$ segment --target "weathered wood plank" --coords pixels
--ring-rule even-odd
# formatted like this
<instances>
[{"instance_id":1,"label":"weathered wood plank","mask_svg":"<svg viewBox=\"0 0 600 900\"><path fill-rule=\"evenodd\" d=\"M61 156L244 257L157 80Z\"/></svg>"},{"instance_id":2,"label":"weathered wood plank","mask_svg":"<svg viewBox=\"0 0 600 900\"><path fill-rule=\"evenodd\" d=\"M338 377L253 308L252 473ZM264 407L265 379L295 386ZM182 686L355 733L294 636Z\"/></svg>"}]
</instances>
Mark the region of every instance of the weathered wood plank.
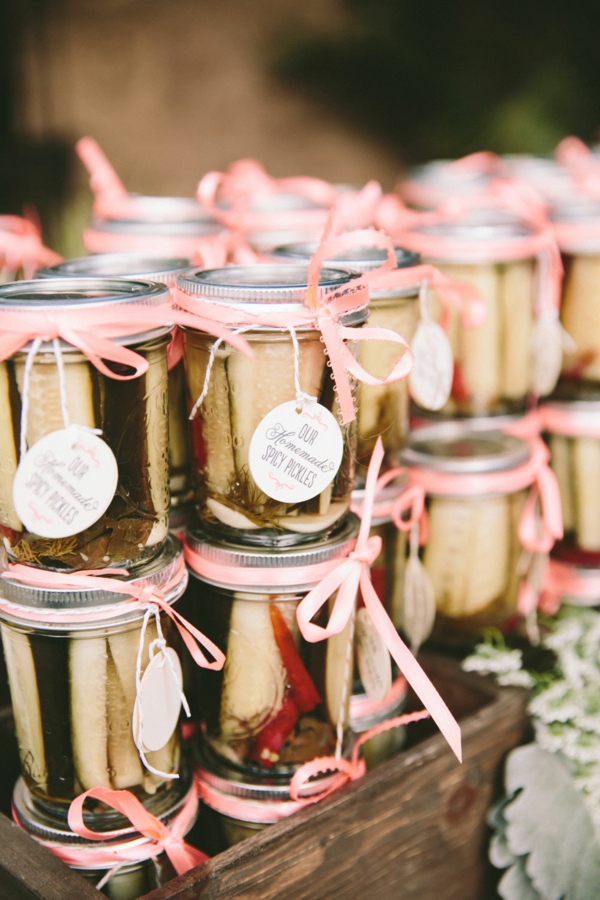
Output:
<instances>
[{"instance_id":1,"label":"weathered wood plank","mask_svg":"<svg viewBox=\"0 0 600 900\"><path fill-rule=\"evenodd\" d=\"M98 900L99 895L92 885L75 872L71 870L49 851L38 844L24 832L3 815L0 814L0 900L62 900Z\"/></svg>"},{"instance_id":2,"label":"weathered wood plank","mask_svg":"<svg viewBox=\"0 0 600 900\"><path fill-rule=\"evenodd\" d=\"M227 900L234 898L253 900L351 900L367 895L370 900L483 900L487 836L484 817L494 795L499 767L506 752L521 741L526 725L524 692L512 689L499 691L492 683L461 672L454 662L437 658L428 661L428 672L441 688L453 711L462 719L464 762L459 766L439 734L429 738L316 805L305 809L147 895L147 900Z\"/></svg>"}]
</instances>

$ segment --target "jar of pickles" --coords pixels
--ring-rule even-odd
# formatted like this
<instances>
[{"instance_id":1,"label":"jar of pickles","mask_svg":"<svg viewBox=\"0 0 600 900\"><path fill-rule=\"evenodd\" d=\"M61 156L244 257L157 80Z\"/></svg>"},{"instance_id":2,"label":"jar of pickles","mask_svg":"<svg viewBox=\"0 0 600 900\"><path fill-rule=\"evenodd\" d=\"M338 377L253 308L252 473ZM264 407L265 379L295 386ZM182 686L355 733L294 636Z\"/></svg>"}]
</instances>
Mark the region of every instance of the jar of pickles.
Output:
<instances>
[{"instance_id":1,"label":"jar of pickles","mask_svg":"<svg viewBox=\"0 0 600 900\"><path fill-rule=\"evenodd\" d=\"M574 563L600 564L600 385L585 381L576 382L564 381L539 411L541 424L550 449L550 463L560 486L563 522L565 537L562 549Z\"/></svg>"},{"instance_id":2,"label":"jar of pickles","mask_svg":"<svg viewBox=\"0 0 600 900\"><path fill-rule=\"evenodd\" d=\"M89 277L120 278L131 280L141 279L165 284L170 288L175 285L177 276L189 267L189 260L185 258L161 258L131 253L110 253L68 260L53 266L38 270L36 277L41 278L66 277L83 278ZM190 451L187 418L187 403L183 359L178 359L169 369L168 383L169 431L169 458L171 505L176 506L191 499Z\"/></svg>"},{"instance_id":3,"label":"jar of pickles","mask_svg":"<svg viewBox=\"0 0 600 900\"><path fill-rule=\"evenodd\" d=\"M351 514L340 530L311 548L293 549L280 552L247 548L230 542L214 542L198 529L187 532L186 556L191 576L185 605L195 626L219 647L227 658L222 672L196 669L198 699L206 743L220 758L254 778L278 776L289 781L297 768L315 757L331 755L343 739L347 726L348 706L353 680L352 626L350 622L339 634L317 643L309 643L301 636L296 619L296 609L304 596L353 549L358 531L358 519ZM328 620L328 609L323 609L318 623Z\"/></svg>"},{"instance_id":4,"label":"jar of pickles","mask_svg":"<svg viewBox=\"0 0 600 900\"><path fill-rule=\"evenodd\" d=\"M212 536L266 546L284 546L320 539L341 523L348 511L354 478L355 423L342 424L334 380L320 331L316 327L306 306L308 269L300 266L259 264L251 267L238 266L191 272L178 278L178 304L203 317L214 315L232 327L240 327L254 354L254 360L207 334L186 326L182 327L188 392L193 404L191 434L197 510L204 527ZM321 271L318 293L323 299L350 284L351 274L326 268ZM366 296L356 309L340 317L343 326L358 326L366 320Z\"/></svg>"},{"instance_id":5,"label":"jar of pickles","mask_svg":"<svg viewBox=\"0 0 600 900\"><path fill-rule=\"evenodd\" d=\"M526 575L520 563L524 548L530 555L531 565L538 554L547 553L561 533L560 502L556 482L547 464L547 450L539 440L530 443L500 432L466 432L448 425L420 429L410 436L403 458L410 471L411 480L426 491L429 535L421 559L434 589L437 611L434 636L445 642L460 643L468 632L478 633L485 627L505 627L516 613L521 581ZM533 486L533 491L528 500L528 489Z\"/></svg>"},{"instance_id":6,"label":"jar of pickles","mask_svg":"<svg viewBox=\"0 0 600 900\"><path fill-rule=\"evenodd\" d=\"M389 693L383 701L374 701L364 692L353 693L350 703L350 728L353 735L358 737L386 721L400 715L405 707L409 687L403 676L399 675L395 680ZM400 725L370 737L362 744L361 753L368 770L389 759L400 750L405 740L406 726Z\"/></svg>"},{"instance_id":7,"label":"jar of pickles","mask_svg":"<svg viewBox=\"0 0 600 900\"><path fill-rule=\"evenodd\" d=\"M596 565L587 565L575 562L570 551L560 547L555 552L556 556L549 560L539 604L540 611L548 615L555 615L563 604L600 608L600 568Z\"/></svg>"},{"instance_id":8,"label":"jar of pickles","mask_svg":"<svg viewBox=\"0 0 600 900\"><path fill-rule=\"evenodd\" d=\"M210 748L201 742L195 750L195 773L196 783L201 800L197 829L200 842L204 850L212 856L222 852L229 847L257 834L269 826L303 808L307 799L331 787L340 777L333 774L311 779L300 788L298 800L291 800L289 780L273 777L259 781L251 778L212 753Z\"/></svg>"},{"instance_id":9,"label":"jar of pickles","mask_svg":"<svg viewBox=\"0 0 600 900\"><path fill-rule=\"evenodd\" d=\"M483 415L492 411L504 414L524 412L533 389L536 360L532 348L536 317L553 304L553 295L546 282L542 283L537 257L542 252L550 252L546 235L518 222L507 211L497 210L472 215L464 221L452 221L423 226L401 234L402 243L416 251L446 274L476 287L486 305L486 321L477 327L466 328L456 310L448 310L449 323L447 331L454 354L454 374L451 396L443 410L446 414ZM560 371L560 365L546 376L543 384L553 383L544 393L550 392ZM547 346L548 366L553 365L554 356Z\"/></svg>"},{"instance_id":10,"label":"jar of pickles","mask_svg":"<svg viewBox=\"0 0 600 900\"><path fill-rule=\"evenodd\" d=\"M149 601L141 603L131 597L149 585L163 592L166 604L173 605L186 588L187 576L179 542L170 536L159 557L128 579L122 595L103 587L107 580L98 577L75 583L55 572L45 577L28 567L9 568L0 584L0 625L11 694L23 777L36 807L54 817L65 820L70 802L82 791L98 786L130 790L156 815L168 807L180 764L180 744L177 726L179 707L163 710L163 698L148 693L144 676L149 665L154 673L168 646L174 668L181 639L170 617ZM98 826L115 827L116 813L98 804ZM148 722L165 713L157 735L145 743ZM140 684L135 673L139 659Z\"/></svg>"},{"instance_id":11,"label":"jar of pickles","mask_svg":"<svg viewBox=\"0 0 600 900\"><path fill-rule=\"evenodd\" d=\"M552 216L555 234L562 254L565 273L564 278L561 311L561 322L575 345L565 355L564 366L566 374L577 379L600 382L600 286L598 278L600 271L600 204L582 198L579 202L559 205L554 211Z\"/></svg>"},{"instance_id":12,"label":"jar of pickles","mask_svg":"<svg viewBox=\"0 0 600 900\"><path fill-rule=\"evenodd\" d=\"M36 841L53 853L95 886L100 885L99 891L112 900L134 900L176 877L176 873L165 852L156 855L155 843L148 839L144 839L130 829L123 829L122 834L103 842L101 832L97 843L79 837L33 804L23 779L19 779L14 790L12 807L13 821ZM190 788L189 776L170 792L169 807L158 818L167 826L175 820L187 802Z\"/></svg>"},{"instance_id":13,"label":"jar of pickles","mask_svg":"<svg viewBox=\"0 0 600 900\"><path fill-rule=\"evenodd\" d=\"M408 431L409 405L408 385L405 380L379 386L359 384L358 399L358 427L356 460L359 464L358 476L363 476L378 436L382 437L385 453L385 467L390 468L398 465L400 451ZM370 292L369 321L371 326L388 328L402 335L410 344L417 328L420 314L418 301L420 284L416 278L413 286ZM326 266L343 268L356 274L363 274L381 266L387 260L387 252L376 247L365 246L349 249L325 263ZM397 354L394 345L381 346L375 343L366 343L361 350L361 362L372 375L382 379L391 369ZM278 247L272 254L274 258L308 264L317 249L317 243L297 243ZM416 266L421 262L418 254L398 247L395 251L397 267L402 269Z\"/></svg>"},{"instance_id":14,"label":"jar of pickles","mask_svg":"<svg viewBox=\"0 0 600 900\"><path fill-rule=\"evenodd\" d=\"M0 465L0 528L9 559L45 568L73 570L135 565L158 554L168 534L169 495L167 349L172 329L164 309L169 297L166 286L143 281L63 278L11 283L0 287L0 328L17 349L0 361L0 402L2 451ZM37 448L30 465L15 490L15 479L33 447ZM45 340L47 332L68 334L78 347L66 339Z\"/></svg>"}]
</instances>

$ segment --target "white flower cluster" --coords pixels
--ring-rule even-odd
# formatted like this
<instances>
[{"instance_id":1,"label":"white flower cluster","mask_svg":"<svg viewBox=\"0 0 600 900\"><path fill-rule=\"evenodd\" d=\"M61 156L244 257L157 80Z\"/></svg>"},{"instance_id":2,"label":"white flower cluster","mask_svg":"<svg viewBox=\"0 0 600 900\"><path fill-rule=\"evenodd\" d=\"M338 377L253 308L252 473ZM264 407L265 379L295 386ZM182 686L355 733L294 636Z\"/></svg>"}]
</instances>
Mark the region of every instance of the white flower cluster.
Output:
<instances>
[{"instance_id":1,"label":"white flower cluster","mask_svg":"<svg viewBox=\"0 0 600 900\"><path fill-rule=\"evenodd\" d=\"M554 624L551 633L543 639L542 645L556 654L558 676L532 698L528 709L533 717L537 743L548 752L559 752L572 762L574 785L581 791L600 835L600 614L590 609L564 607ZM463 663L464 670L496 675L499 684L517 684L531 688L536 682L529 673L522 669L522 652L482 643Z\"/></svg>"}]
</instances>

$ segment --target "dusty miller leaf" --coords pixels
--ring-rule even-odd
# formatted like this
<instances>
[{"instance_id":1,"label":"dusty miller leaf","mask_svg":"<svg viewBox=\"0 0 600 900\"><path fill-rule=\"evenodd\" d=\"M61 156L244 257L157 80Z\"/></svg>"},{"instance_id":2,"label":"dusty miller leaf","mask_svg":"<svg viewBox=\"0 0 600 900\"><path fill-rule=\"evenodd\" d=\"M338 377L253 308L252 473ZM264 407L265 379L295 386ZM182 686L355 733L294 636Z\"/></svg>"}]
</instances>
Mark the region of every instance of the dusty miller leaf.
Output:
<instances>
[{"instance_id":1,"label":"dusty miller leaf","mask_svg":"<svg viewBox=\"0 0 600 900\"><path fill-rule=\"evenodd\" d=\"M574 786L568 764L562 756L545 751L533 744L513 750L508 756L505 778L507 793L511 795L518 794L502 811L507 822L506 836L509 849L517 857L528 856L524 866L534 888L544 900L597 900L599 879L588 873L600 873L600 847L591 818L581 796ZM521 900L519 894L507 895L513 898Z\"/></svg>"},{"instance_id":2,"label":"dusty miller leaf","mask_svg":"<svg viewBox=\"0 0 600 900\"><path fill-rule=\"evenodd\" d=\"M508 869L501 879L498 886L498 894L505 900L547 900L543 896L538 893L533 886L525 868L525 859L520 859L512 867Z\"/></svg>"}]
</instances>

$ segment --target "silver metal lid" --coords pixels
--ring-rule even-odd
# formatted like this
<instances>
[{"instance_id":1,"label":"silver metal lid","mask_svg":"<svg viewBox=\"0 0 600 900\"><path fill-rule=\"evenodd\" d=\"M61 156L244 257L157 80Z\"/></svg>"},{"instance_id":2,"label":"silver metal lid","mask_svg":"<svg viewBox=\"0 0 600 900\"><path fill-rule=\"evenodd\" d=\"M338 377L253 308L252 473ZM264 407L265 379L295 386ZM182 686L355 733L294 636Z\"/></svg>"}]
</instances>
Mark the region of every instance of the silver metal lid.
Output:
<instances>
[{"instance_id":1,"label":"silver metal lid","mask_svg":"<svg viewBox=\"0 0 600 900\"><path fill-rule=\"evenodd\" d=\"M58 610L75 609L91 609L115 604L131 599L130 595L111 592L98 589L83 590L30 586L10 578L0 578L0 597L6 601L27 608L34 608ZM164 546L156 558L138 568L134 573L127 577L116 575L110 577L135 584L139 586L152 585L162 588L169 582L181 566L183 555L182 544L170 533ZM187 584L187 574L181 582L166 595L167 602L172 603L183 593ZM0 618L9 619L8 613L1 611ZM11 621L18 618L18 610L10 617ZM4 558L0 570L6 571L6 562ZM48 619L48 627L56 621ZM143 610L139 614L135 613L134 618L143 615Z\"/></svg>"},{"instance_id":2,"label":"silver metal lid","mask_svg":"<svg viewBox=\"0 0 600 900\"><path fill-rule=\"evenodd\" d=\"M410 172L410 180L424 184L430 184L434 187L465 189L481 189L490 179L489 174L454 165L455 160L447 159L436 159L413 167Z\"/></svg>"},{"instance_id":3,"label":"silver metal lid","mask_svg":"<svg viewBox=\"0 0 600 900\"><path fill-rule=\"evenodd\" d=\"M346 270L358 274L369 271L382 265L387 259L387 251L367 245L350 249L326 261L324 265L330 267L342 266ZM282 259L308 263L314 254L318 246L317 241L284 244L276 248L271 255L278 260ZM418 265L420 261L419 253L396 246L395 253L398 268L407 268Z\"/></svg>"},{"instance_id":4,"label":"silver metal lid","mask_svg":"<svg viewBox=\"0 0 600 900\"><path fill-rule=\"evenodd\" d=\"M249 776L233 766L228 765L224 759L217 757L205 743L199 741L194 749L196 778L205 784L221 793L240 800L283 801L290 799L290 775L269 775L260 778ZM300 790L300 797L308 797L323 790L332 778L330 774L307 782ZM203 802L210 806L210 800L203 796Z\"/></svg>"},{"instance_id":5,"label":"silver metal lid","mask_svg":"<svg viewBox=\"0 0 600 900\"><path fill-rule=\"evenodd\" d=\"M406 446L401 455L404 464L451 474L462 475L488 473L513 469L526 462L530 456L530 448L526 442L510 435L495 431L466 431L462 428L452 429L447 427L453 423L444 423L423 428L409 434Z\"/></svg>"},{"instance_id":6,"label":"silver metal lid","mask_svg":"<svg viewBox=\"0 0 600 900\"><path fill-rule=\"evenodd\" d=\"M375 504L393 503L401 494L405 492L409 485L409 477L408 473L402 473L377 493L375 500ZM365 493L365 487L353 489L351 500L351 507L353 511L359 511L364 501ZM392 521L391 516L373 516L371 523L373 525L382 525Z\"/></svg>"},{"instance_id":7,"label":"silver metal lid","mask_svg":"<svg viewBox=\"0 0 600 900\"><path fill-rule=\"evenodd\" d=\"M0 308L27 311L42 311L71 310L101 306L134 305L152 306L168 303L169 293L165 285L142 279L136 280L100 278L85 278L63 277L13 282L0 285Z\"/></svg>"},{"instance_id":8,"label":"silver metal lid","mask_svg":"<svg viewBox=\"0 0 600 900\"><path fill-rule=\"evenodd\" d=\"M266 229L255 229L246 233L246 238L251 247L259 253L270 254L279 246L291 243L309 241L318 238L319 234L322 229L321 225L311 227L309 224L304 227L300 226L293 228L280 227L274 229L270 228Z\"/></svg>"},{"instance_id":9,"label":"silver metal lid","mask_svg":"<svg viewBox=\"0 0 600 900\"><path fill-rule=\"evenodd\" d=\"M417 233L460 241L472 241L484 244L489 241L516 240L523 240L530 236L534 233L510 211L498 210L473 210L465 217L453 222L447 222L430 225L415 229Z\"/></svg>"},{"instance_id":10,"label":"silver metal lid","mask_svg":"<svg viewBox=\"0 0 600 900\"><path fill-rule=\"evenodd\" d=\"M434 411L426 410L415 405L411 412L411 429L418 430L436 424L439 428L444 428L449 435L461 433L468 431L503 431L517 424L527 416L533 410L525 408L521 411L509 412L500 411L486 415L468 416L450 416Z\"/></svg>"},{"instance_id":11,"label":"silver metal lid","mask_svg":"<svg viewBox=\"0 0 600 900\"><path fill-rule=\"evenodd\" d=\"M13 793L13 817L28 834L44 841L72 845L82 845L87 849L104 848L108 845L119 845L139 838L140 834L130 827L114 828L115 813L103 817L105 821L100 821L98 816L93 813L84 812L83 816L85 825L100 834L98 842L92 841L75 834L69 829L66 820L66 813L64 828L57 817L45 812L36 806L22 777L17 780ZM173 784L172 789L164 793L165 809L153 811L155 817L167 824L179 813L187 801L191 787L190 773L183 770L179 778ZM117 831L117 836L102 840L102 831ZM154 850L153 844L149 841L149 850ZM111 862L106 868L113 867Z\"/></svg>"},{"instance_id":12,"label":"silver metal lid","mask_svg":"<svg viewBox=\"0 0 600 900\"><path fill-rule=\"evenodd\" d=\"M255 313L276 311L284 313L306 308L304 302L307 294L308 266L285 264L267 264L248 266L232 266L209 270L198 269L179 276L176 282L179 288L189 294L227 305L228 307ZM333 291L349 283L355 276L343 270L326 268L321 270L318 291L320 298L324 299ZM360 321L367 315L365 306Z\"/></svg>"},{"instance_id":13,"label":"silver metal lid","mask_svg":"<svg viewBox=\"0 0 600 900\"><path fill-rule=\"evenodd\" d=\"M191 266L187 258L161 258L139 253L106 253L76 258L64 261L60 264L40 269L36 273L36 278L83 277L118 278L137 281L140 277L145 280L165 284L169 287L175 285L177 276Z\"/></svg>"},{"instance_id":14,"label":"silver metal lid","mask_svg":"<svg viewBox=\"0 0 600 900\"><path fill-rule=\"evenodd\" d=\"M136 221L160 224L190 222L215 222L212 217L198 201L191 197L150 196L145 195L129 194L125 205L127 221ZM112 221L119 221L119 214L109 216Z\"/></svg>"},{"instance_id":15,"label":"silver metal lid","mask_svg":"<svg viewBox=\"0 0 600 900\"><path fill-rule=\"evenodd\" d=\"M186 539L193 551L208 561L224 567L239 568L279 569L286 568L309 567L329 560L346 557L353 547L359 530L360 522L356 515L349 513L342 526L334 535L321 539L318 543L285 550L272 550L265 548L251 548L225 540L213 541L196 525L187 532ZM264 586L254 586L248 590L263 591L268 590L272 587L267 580ZM209 581L209 579L190 568L190 573L200 580ZM219 582L222 586L227 586L226 582Z\"/></svg>"},{"instance_id":16,"label":"silver metal lid","mask_svg":"<svg viewBox=\"0 0 600 900\"><path fill-rule=\"evenodd\" d=\"M152 221L121 219L108 219L104 220L95 218L88 224L88 229L95 232L120 235L124 234L157 237L186 237L193 238L206 236L222 232L225 227L212 220L188 221Z\"/></svg>"},{"instance_id":17,"label":"silver metal lid","mask_svg":"<svg viewBox=\"0 0 600 900\"><path fill-rule=\"evenodd\" d=\"M325 210L326 208L299 194L287 192L260 193L250 199L248 209L254 213L267 213L274 214L291 212L301 210ZM216 207L226 211L232 209L232 204L226 200L219 200Z\"/></svg>"},{"instance_id":18,"label":"silver metal lid","mask_svg":"<svg viewBox=\"0 0 600 900\"><path fill-rule=\"evenodd\" d=\"M408 691L408 684L400 697L392 693L391 699L378 703L371 700L366 693L353 694L350 699L349 712L349 727L356 734L360 734L374 727L391 718L400 715L406 703Z\"/></svg>"}]
</instances>

